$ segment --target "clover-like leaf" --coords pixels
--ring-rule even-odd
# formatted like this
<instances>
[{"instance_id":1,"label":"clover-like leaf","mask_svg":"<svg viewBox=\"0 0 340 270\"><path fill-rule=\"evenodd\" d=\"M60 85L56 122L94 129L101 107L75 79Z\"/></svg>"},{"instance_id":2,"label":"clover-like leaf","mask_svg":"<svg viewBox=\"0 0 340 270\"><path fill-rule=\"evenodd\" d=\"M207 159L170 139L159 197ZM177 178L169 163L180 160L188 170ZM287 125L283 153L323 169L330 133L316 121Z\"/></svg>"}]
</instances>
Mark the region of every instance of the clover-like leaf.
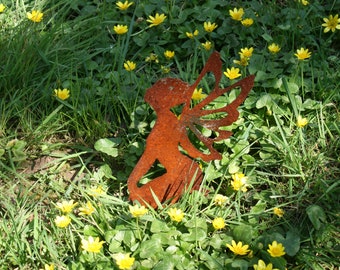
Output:
<instances>
[{"instance_id":1,"label":"clover-like leaf","mask_svg":"<svg viewBox=\"0 0 340 270\"><path fill-rule=\"evenodd\" d=\"M326 221L326 215L324 211L320 206L316 205L310 205L306 210L307 214L315 229L318 230L321 228L322 223L325 223Z\"/></svg>"},{"instance_id":2,"label":"clover-like leaf","mask_svg":"<svg viewBox=\"0 0 340 270\"><path fill-rule=\"evenodd\" d=\"M282 243L283 244L285 248L285 252L290 256L294 256L299 251L300 247L300 236L296 233L293 231L288 231L286 235L285 241L284 239Z\"/></svg>"},{"instance_id":3,"label":"clover-like leaf","mask_svg":"<svg viewBox=\"0 0 340 270\"><path fill-rule=\"evenodd\" d=\"M118 143L112 139L105 138L97 140L94 145L95 150L106 154L113 157L117 157L118 155L118 151L117 147L119 143Z\"/></svg>"}]
</instances>

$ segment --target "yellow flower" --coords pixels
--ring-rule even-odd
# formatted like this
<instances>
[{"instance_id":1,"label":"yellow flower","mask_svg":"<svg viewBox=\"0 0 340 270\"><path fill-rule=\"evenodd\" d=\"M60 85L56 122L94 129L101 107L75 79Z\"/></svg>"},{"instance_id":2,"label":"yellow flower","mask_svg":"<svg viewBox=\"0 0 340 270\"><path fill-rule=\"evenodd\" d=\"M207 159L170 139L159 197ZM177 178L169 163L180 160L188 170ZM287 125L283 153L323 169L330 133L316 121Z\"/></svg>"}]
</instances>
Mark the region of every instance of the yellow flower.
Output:
<instances>
[{"instance_id":1,"label":"yellow flower","mask_svg":"<svg viewBox=\"0 0 340 270\"><path fill-rule=\"evenodd\" d=\"M306 0L299 0L299 2L306 6L307 5L310 3Z\"/></svg>"},{"instance_id":2,"label":"yellow flower","mask_svg":"<svg viewBox=\"0 0 340 270\"><path fill-rule=\"evenodd\" d=\"M103 188L103 187L99 185L100 186L95 187L91 187L88 192L89 195L94 197L98 197L102 195L105 195L106 193L106 192Z\"/></svg>"},{"instance_id":3,"label":"yellow flower","mask_svg":"<svg viewBox=\"0 0 340 270\"><path fill-rule=\"evenodd\" d=\"M151 54L147 57L146 57L145 61L148 62L153 62L157 63L159 62L158 57L156 54L153 53L149 53Z\"/></svg>"},{"instance_id":4,"label":"yellow flower","mask_svg":"<svg viewBox=\"0 0 340 270\"><path fill-rule=\"evenodd\" d=\"M281 208L275 207L273 210L274 214L281 218L284 214L284 212Z\"/></svg>"},{"instance_id":5,"label":"yellow flower","mask_svg":"<svg viewBox=\"0 0 340 270\"><path fill-rule=\"evenodd\" d=\"M206 51L209 51L212 47L212 43L209 41L204 42L206 43L201 43L202 47L203 46Z\"/></svg>"},{"instance_id":6,"label":"yellow flower","mask_svg":"<svg viewBox=\"0 0 340 270\"><path fill-rule=\"evenodd\" d=\"M302 116L298 115L296 123L297 127L301 128L307 125L308 123L308 119L306 118L302 118Z\"/></svg>"},{"instance_id":7,"label":"yellow flower","mask_svg":"<svg viewBox=\"0 0 340 270\"><path fill-rule=\"evenodd\" d=\"M242 16L244 15L244 11L243 8L239 8L241 9L234 8L234 10L229 10L229 13L233 20L240 21L242 20Z\"/></svg>"},{"instance_id":8,"label":"yellow flower","mask_svg":"<svg viewBox=\"0 0 340 270\"><path fill-rule=\"evenodd\" d=\"M117 8L123 11L128 9L132 4L133 6L133 2L125 1L124 3L120 1L116 3Z\"/></svg>"},{"instance_id":9,"label":"yellow flower","mask_svg":"<svg viewBox=\"0 0 340 270\"><path fill-rule=\"evenodd\" d=\"M204 99L207 95L202 93L202 88L198 89L196 87L192 95L191 99L195 100L199 100Z\"/></svg>"},{"instance_id":10,"label":"yellow flower","mask_svg":"<svg viewBox=\"0 0 340 270\"><path fill-rule=\"evenodd\" d=\"M44 270L54 270L54 264L50 264L49 266L49 264L45 264L44 267ZM39 269L42 270L43 270L43 269Z\"/></svg>"},{"instance_id":11,"label":"yellow flower","mask_svg":"<svg viewBox=\"0 0 340 270\"><path fill-rule=\"evenodd\" d=\"M88 252L99 253L102 247L105 242L106 241L98 241L100 240L99 237L93 238L95 237L89 236L88 240L84 239L81 240L81 248Z\"/></svg>"},{"instance_id":12,"label":"yellow flower","mask_svg":"<svg viewBox=\"0 0 340 270\"><path fill-rule=\"evenodd\" d=\"M170 67L168 67L161 65L161 69L163 74L166 74L170 72Z\"/></svg>"},{"instance_id":13,"label":"yellow flower","mask_svg":"<svg viewBox=\"0 0 340 270\"><path fill-rule=\"evenodd\" d=\"M60 203L61 202L56 203L56 208L57 208L63 212L64 213L68 213L72 212L73 208L79 203L75 202L77 203L73 203L73 200L69 200L71 201L63 201Z\"/></svg>"},{"instance_id":14,"label":"yellow flower","mask_svg":"<svg viewBox=\"0 0 340 270\"><path fill-rule=\"evenodd\" d=\"M136 67L136 63L135 63L131 61L126 61L124 64L124 66L125 70L129 71L133 71Z\"/></svg>"},{"instance_id":15,"label":"yellow flower","mask_svg":"<svg viewBox=\"0 0 340 270\"><path fill-rule=\"evenodd\" d=\"M80 211L79 215L91 215L95 210L95 209L89 200L84 207L80 207L79 210Z\"/></svg>"},{"instance_id":16,"label":"yellow flower","mask_svg":"<svg viewBox=\"0 0 340 270\"><path fill-rule=\"evenodd\" d=\"M70 96L70 91L68 89L64 88L65 89L54 89L54 96L58 97L59 99L64 100L68 99Z\"/></svg>"},{"instance_id":17,"label":"yellow flower","mask_svg":"<svg viewBox=\"0 0 340 270\"><path fill-rule=\"evenodd\" d=\"M274 54L278 53L281 49L279 45L275 43L273 43L269 45L268 48L269 51Z\"/></svg>"},{"instance_id":18,"label":"yellow flower","mask_svg":"<svg viewBox=\"0 0 340 270\"><path fill-rule=\"evenodd\" d=\"M235 79L241 76L240 71L240 70L241 69L232 67L230 70L228 67L226 72L224 72L224 75L231 80Z\"/></svg>"},{"instance_id":19,"label":"yellow flower","mask_svg":"<svg viewBox=\"0 0 340 270\"><path fill-rule=\"evenodd\" d=\"M125 270L130 269L133 265L135 260L136 259L132 257L131 258L129 253L125 254L122 253L118 253L111 256L115 259L117 266L120 268L118 269Z\"/></svg>"},{"instance_id":20,"label":"yellow flower","mask_svg":"<svg viewBox=\"0 0 340 270\"><path fill-rule=\"evenodd\" d=\"M176 52L172 51L167 50L164 52L164 56L168 59L170 59L174 57L175 53Z\"/></svg>"},{"instance_id":21,"label":"yellow flower","mask_svg":"<svg viewBox=\"0 0 340 270\"><path fill-rule=\"evenodd\" d=\"M224 219L220 217L215 218L212 222L212 224L215 230L219 230L224 228L226 226L225 223Z\"/></svg>"},{"instance_id":22,"label":"yellow flower","mask_svg":"<svg viewBox=\"0 0 340 270\"><path fill-rule=\"evenodd\" d=\"M325 23L322 24L323 27L325 27L324 32L325 33L329 32L331 30L333 32L335 32L336 29L340 29L340 18L338 18L338 14L336 14L333 18L333 15L330 15L329 18L323 18L323 19Z\"/></svg>"},{"instance_id":23,"label":"yellow flower","mask_svg":"<svg viewBox=\"0 0 340 270\"><path fill-rule=\"evenodd\" d=\"M241 48L240 52L239 53L241 58L245 58L249 59L252 55L254 48L252 47L249 48L245 47L246 48Z\"/></svg>"},{"instance_id":24,"label":"yellow flower","mask_svg":"<svg viewBox=\"0 0 340 270\"><path fill-rule=\"evenodd\" d=\"M242 25L246 26L247 27L251 26L254 22L252 18L247 18L241 21Z\"/></svg>"},{"instance_id":25,"label":"yellow flower","mask_svg":"<svg viewBox=\"0 0 340 270\"><path fill-rule=\"evenodd\" d=\"M311 51L310 53L308 49L304 49L303 47L299 49L297 49L297 53L295 54L294 54L298 59L299 60L303 60L309 58L311 55Z\"/></svg>"},{"instance_id":26,"label":"yellow flower","mask_svg":"<svg viewBox=\"0 0 340 270\"><path fill-rule=\"evenodd\" d=\"M0 13L5 12L3 11L7 8L6 7L5 5L1 3L0 6Z\"/></svg>"},{"instance_id":27,"label":"yellow flower","mask_svg":"<svg viewBox=\"0 0 340 270\"><path fill-rule=\"evenodd\" d=\"M272 269L274 268L272 268L273 266L270 262L267 266L264 261L260 260L259 259L258 264L253 265L254 270L279 270L276 268Z\"/></svg>"},{"instance_id":28,"label":"yellow flower","mask_svg":"<svg viewBox=\"0 0 340 270\"><path fill-rule=\"evenodd\" d=\"M273 257L280 257L284 255L285 255L284 249L285 249L283 245L281 243L277 243L277 241L273 241L272 244L269 244L269 249L267 250L269 254Z\"/></svg>"},{"instance_id":29,"label":"yellow flower","mask_svg":"<svg viewBox=\"0 0 340 270\"><path fill-rule=\"evenodd\" d=\"M155 17L154 17L150 15L148 20L145 20L150 23L149 27L157 26L162 23L163 23L167 16L163 15L165 14L160 14L156 13Z\"/></svg>"},{"instance_id":30,"label":"yellow flower","mask_svg":"<svg viewBox=\"0 0 340 270\"><path fill-rule=\"evenodd\" d=\"M237 191L240 190L244 192L248 191L247 190L247 181L248 177L247 177L242 173L236 173L232 175L233 182L232 180L231 182L231 186L232 184L233 189Z\"/></svg>"},{"instance_id":31,"label":"yellow flower","mask_svg":"<svg viewBox=\"0 0 340 270\"><path fill-rule=\"evenodd\" d=\"M137 218L142 216L146 214L148 211L149 210L144 207L146 206L140 206L136 204L136 205L133 206L129 205L129 210L132 215L132 216Z\"/></svg>"},{"instance_id":32,"label":"yellow flower","mask_svg":"<svg viewBox=\"0 0 340 270\"><path fill-rule=\"evenodd\" d=\"M219 206L223 206L228 200L228 197L225 196L220 194L217 194L214 198L214 203Z\"/></svg>"},{"instance_id":33,"label":"yellow flower","mask_svg":"<svg viewBox=\"0 0 340 270\"><path fill-rule=\"evenodd\" d=\"M121 35L122 35L128 32L128 26L126 25L117 25L113 27L113 31L114 30L116 34Z\"/></svg>"},{"instance_id":34,"label":"yellow flower","mask_svg":"<svg viewBox=\"0 0 340 270\"><path fill-rule=\"evenodd\" d=\"M32 12L27 12L27 18L30 20L34 22L38 22L37 23L42 21L43 15L44 14L40 11L36 10L32 10Z\"/></svg>"},{"instance_id":35,"label":"yellow flower","mask_svg":"<svg viewBox=\"0 0 340 270\"><path fill-rule=\"evenodd\" d=\"M55 222L57 227L63 228L67 227L70 223L71 222L71 218L68 216L62 215L64 216L58 216L55 218Z\"/></svg>"},{"instance_id":36,"label":"yellow flower","mask_svg":"<svg viewBox=\"0 0 340 270\"><path fill-rule=\"evenodd\" d=\"M243 245L243 243L241 242L236 243L233 239L232 241L232 245L228 244L225 245L236 255L246 255L249 251L250 253L249 246L250 245Z\"/></svg>"},{"instance_id":37,"label":"yellow flower","mask_svg":"<svg viewBox=\"0 0 340 270\"><path fill-rule=\"evenodd\" d=\"M246 66L250 63L248 63L248 58L246 57L242 57L241 55L240 60L235 60L233 61L234 63L239 65L242 66Z\"/></svg>"},{"instance_id":38,"label":"yellow flower","mask_svg":"<svg viewBox=\"0 0 340 270\"><path fill-rule=\"evenodd\" d=\"M172 221L181 222L184 217L184 212L180 209L175 208L171 208L168 213L169 216Z\"/></svg>"},{"instance_id":39,"label":"yellow flower","mask_svg":"<svg viewBox=\"0 0 340 270\"><path fill-rule=\"evenodd\" d=\"M191 39L198 35L199 33L200 32L196 29L193 33L189 32L186 32L187 37Z\"/></svg>"},{"instance_id":40,"label":"yellow flower","mask_svg":"<svg viewBox=\"0 0 340 270\"><path fill-rule=\"evenodd\" d=\"M213 32L218 26L217 24L209 22L204 22L204 28L206 32Z\"/></svg>"}]
</instances>

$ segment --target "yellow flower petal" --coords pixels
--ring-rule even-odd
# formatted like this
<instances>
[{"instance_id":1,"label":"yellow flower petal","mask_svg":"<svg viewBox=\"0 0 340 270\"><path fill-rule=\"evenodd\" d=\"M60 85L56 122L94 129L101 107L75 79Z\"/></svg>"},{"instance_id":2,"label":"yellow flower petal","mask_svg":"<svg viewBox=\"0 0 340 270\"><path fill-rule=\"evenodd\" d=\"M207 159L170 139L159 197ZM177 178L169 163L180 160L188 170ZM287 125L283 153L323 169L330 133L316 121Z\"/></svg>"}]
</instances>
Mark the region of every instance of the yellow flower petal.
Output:
<instances>
[{"instance_id":1,"label":"yellow flower petal","mask_svg":"<svg viewBox=\"0 0 340 270\"><path fill-rule=\"evenodd\" d=\"M148 20L145 20L150 23L149 27L157 26L164 22L165 18L166 20L166 17L168 17L163 14L156 13L156 15L154 17L150 15Z\"/></svg>"},{"instance_id":2,"label":"yellow flower petal","mask_svg":"<svg viewBox=\"0 0 340 270\"><path fill-rule=\"evenodd\" d=\"M55 223L57 227L63 228L67 227L70 223L71 222L71 218L68 216L57 216L55 219Z\"/></svg>"},{"instance_id":3,"label":"yellow flower petal","mask_svg":"<svg viewBox=\"0 0 340 270\"><path fill-rule=\"evenodd\" d=\"M202 93L202 88L199 89L195 88L191 98L193 100L199 100L204 99L207 95Z\"/></svg>"},{"instance_id":4,"label":"yellow flower petal","mask_svg":"<svg viewBox=\"0 0 340 270\"><path fill-rule=\"evenodd\" d=\"M273 257L280 257L284 255L285 255L284 247L281 243L277 243L277 241L273 241L272 244L269 244L268 253Z\"/></svg>"},{"instance_id":5,"label":"yellow flower petal","mask_svg":"<svg viewBox=\"0 0 340 270\"><path fill-rule=\"evenodd\" d=\"M60 99L63 100L65 100L69 98L70 96L70 91L68 89L64 88L65 89L54 89L54 96L55 96Z\"/></svg>"},{"instance_id":6,"label":"yellow flower petal","mask_svg":"<svg viewBox=\"0 0 340 270\"><path fill-rule=\"evenodd\" d=\"M99 237L93 238L92 236L88 236L90 237L86 240L87 239L82 239L81 242L82 246L81 244L82 249L83 249L88 252L99 253L102 247L105 242L106 241L99 241Z\"/></svg>"},{"instance_id":7,"label":"yellow flower petal","mask_svg":"<svg viewBox=\"0 0 340 270\"><path fill-rule=\"evenodd\" d=\"M229 10L229 13L233 20L240 21L242 20L242 16L244 15L244 11L243 8L238 9L236 8L232 9L234 10Z\"/></svg>"},{"instance_id":8,"label":"yellow flower petal","mask_svg":"<svg viewBox=\"0 0 340 270\"><path fill-rule=\"evenodd\" d=\"M42 21L43 15L43 13L41 11L37 10L32 10L32 12L27 12L27 18L32 21L37 23Z\"/></svg>"},{"instance_id":9,"label":"yellow flower petal","mask_svg":"<svg viewBox=\"0 0 340 270\"><path fill-rule=\"evenodd\" d=\"M119 269L124 270L132 269L131 268L133 265L135 260L132 256L131 258L129 253L125 254L121 253L120 253L112 255L113 259L114 258Z\"/></svg>"},{"instance_id":10,"label":"yellow flower petal","mask_svg":"<svg viewBox=\"0 0 340 270\"><path fill-rule=\"evenodd\" d=\"M303 60L307 59L311 57L311 52L309 52L309 50L302 47L303 48L297 49L297 53L293 54L299 59L297 60Z\"/></svg>"},{"instance_id":11,"label":"yellow flower petal","mask_svg":"<svg viewBox=\"0 0 340 270\"><path fill-rule=\"evenodd\" d=\"M133 206L129 205L129 210L132 216L137 218L142 216L146 214L148 211L149 210L144 207L146 206L140 206L136 204L136 205Z\"/></svg>"},{"instance_id":12,"label":"yellow flower petal","mask_svg":"<svg viewBox=\"0 0 340 270\"><path fill-rule=\"evenodd\" d=\"M206 32L213 32L218 26L217 24L209 22L204 22L204 23L203 25Z\"/></svg>"},{"instance_id":13,"label":"yellow flower petal","mask_svg":"<svg viewBox=\"0 0 340 270\"><path fill-rule=\"evenodd\" d=\"M180 209L175 208L171 208L168 213L169 216L172 221L181 222L184 217L184 212Z\"/></svg>"},{"instance_id":14,"label":"yellow flower petal","mask_svg":"<svg viewBox=\"0 0 340 270\"><path fill-rule=\"evenodd\" d=\"M123 11L128 9L132 4L133 6L133 2L125 1L124 3L120 1L116 3L116 5L118 9Z\"/></svg>"},{"instance_id":15,"label":"yellow flower petal","mask_svg":"<svg viewBox=\"0 0 340 270\"><path fill-rule=\"evenodd\" d=\"M136 67L136 63L131 61L126 61L124 64L124 66L125 70L130 71L136 70L135 69Z\"/></svg>"},{"instance_id":16,"label":"yellow flower petal","mask_svg":"<svg viewBox=\"0 0 340 270\"><path fill-rule=\"evenodd\" d=\"M114 32L119 35L122 35L128 32L128 26L126 25L117 25L113 27Z\"/></svg>"},{"instance_id":17,"label":"yellow flower petal","mask_svg":"<svg viewBox=\"0 0 340 270\"><path fill-rule=\"evenodd\" d=\"M226 72L224 72L224 75L231 80L235 79L241 76L240 70L241 69L237 68L232 67L230 70L228 67Z\"/></svg>"},{"instance_id":18,"label":"yellow flower petal","mask_svg":"<svg viewBox=\"0 0 340 270\"><path fill-rule=\"evenodd\" d=\"M75 202L77 203L72 203L74 202L73 200L67 201L64 200L64 201L56 203L56 207L64 213L68 213L72 212L73 208L79 203Z\"/></svg>"},{"instance_id":19,"label":"yellow flower petal","mask_svg":"<svg viewBox=\"0 0 340 270\"><path fill-rule=\"evenodd\" d=\"M215 230L219 230L224 228L226 225L224 219L220 217L215 218L212 222L212 224Z\"/></svg>"},{"instance_id":20,"label":"yellow flower petal","mask_svg":"<svg viewBox=\"0 0 340 270\"><path fill-rule=\"evenodd\" d=\"M232 241L232 245L228 244L225 245L236 255L246 255L249 251L250 253L249 246L250 245L243 245L243 243L241 242L236 243L233 239Z\"/></svg>"}]
</instances>

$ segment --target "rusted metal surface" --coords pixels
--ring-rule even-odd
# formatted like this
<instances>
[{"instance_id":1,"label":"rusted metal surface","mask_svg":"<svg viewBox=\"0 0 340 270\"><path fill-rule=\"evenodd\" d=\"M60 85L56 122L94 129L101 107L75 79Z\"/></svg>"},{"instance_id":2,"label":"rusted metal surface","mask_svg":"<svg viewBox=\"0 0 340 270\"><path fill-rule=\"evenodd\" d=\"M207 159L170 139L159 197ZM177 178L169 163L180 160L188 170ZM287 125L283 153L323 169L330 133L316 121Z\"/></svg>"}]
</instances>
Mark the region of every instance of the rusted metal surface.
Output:
<instances>
[{"instance_id":1,"label":"rusted metal surface","mask_svg":"<svg viewBox=\"0 0 340 270\"><path fill-rule=\"evenodd\" d=\"M214 147L213 143L232 136L232 132L219 129L221 127L228 126L237 120L239 113L236 108L245 100L253 85L254 75L249 76L224 89L219 88L219 84L222 74L222 63L218 52L214 52L210 57L195 83L191 85L178 79L170 78L161 79L148 89L145 95L145 101L150 104L157 114L157 120L146 142L146 149L128 179L128 187L131 200L157 208L157 203L154 198L161 203L173 203L178 200L185 190L198 190L203 178L203 174L196 159L201 159L206 162L221 159L221 155ZM209 72L213 72L215 79L215 86L208 96L193 106L191 100L193 93L203 78ZM223 94L237 87L241 88L240 94L229 104L217 109L206 109L208 105ZM148 173L150 169L157 161L164 167L165 173L142 185L138 182ZM203 152L194 146L188 136L188 132L192 132L201 143L207 151ZM207 137L202 134L200 127L214 131L215 137ZM183 106L180 115L176 115L170 110L177 106ZM224 115L217 119L212 118L208 119L211 114L215 115L220 114Z\"/></svg>"}]
</instances>

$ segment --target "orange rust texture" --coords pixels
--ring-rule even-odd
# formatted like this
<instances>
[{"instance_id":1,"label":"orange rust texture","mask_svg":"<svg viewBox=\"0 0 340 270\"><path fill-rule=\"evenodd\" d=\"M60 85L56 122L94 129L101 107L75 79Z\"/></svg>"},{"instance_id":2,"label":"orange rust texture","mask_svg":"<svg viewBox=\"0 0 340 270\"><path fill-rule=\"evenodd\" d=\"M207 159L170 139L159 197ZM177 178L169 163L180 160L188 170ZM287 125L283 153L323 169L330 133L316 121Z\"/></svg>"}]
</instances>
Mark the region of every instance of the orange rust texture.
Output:
<instances>
[{"instance_id":1,"label":"orange rust texture","mask_svg":"<svg viewBox=\"0 0 340 270\"><path fill-rule=\"evenodd\" d=\"M150 104L157 114L157 121L147 139L145 150L128 179L128 187L131 201L138 201L143 205L148 204L157 209L157 203L154 198L155 195L161 203L175 203L186 189L198 190L203 178L203 173L195 159L199 158L206 162L221 159L221 154L213 147L213 143L232 136L232 132L220 130L220 127L228 126L237 120L239 115L237 108L245 99L253 86L254 76L249 76L224 89L219 88L219 84L222 74L222 63L218 52L213 52L195 83L191 85L176 78L166 78L158 81L145 93L145 101ZM190 106L192 94L202 79L209 71L215 75L215 86L209 95L193 107ZM241 91L234 101L222 108L209 110L203 108L220 96L236 87L240 87ZM156 177L141 187L138 183L141 179L150 169L156 161L163 165L166 171L163 175ZM192 131L199 140L209 149L209 153L204 153L197 149L190 141L188 137L188 128ZM209 138L202 135L196 126L202 126L218 133L217 137ZM226 113L225 117L214 120L208 120L202 117L215 113ZM171 110L171 108L184 104L179 118ZM186 150L186 155L179 150L179 146Z\"/></svg>"}]
</instances>

